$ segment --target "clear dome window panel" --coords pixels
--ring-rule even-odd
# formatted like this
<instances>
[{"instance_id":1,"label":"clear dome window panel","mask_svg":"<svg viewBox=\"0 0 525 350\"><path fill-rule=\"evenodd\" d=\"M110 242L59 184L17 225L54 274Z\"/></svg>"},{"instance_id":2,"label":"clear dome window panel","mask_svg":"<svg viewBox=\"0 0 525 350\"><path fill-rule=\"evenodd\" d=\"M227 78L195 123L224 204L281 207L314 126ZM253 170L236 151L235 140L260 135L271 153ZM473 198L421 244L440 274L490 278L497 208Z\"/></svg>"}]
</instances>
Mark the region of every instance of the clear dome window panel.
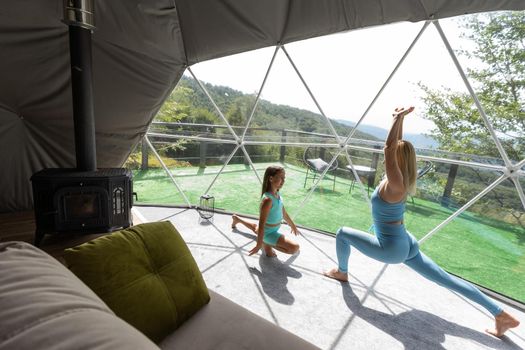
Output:
<instances>
[{"instance_id":1,"label":"clear dome window panel","mask_svg":"<svg viewBox=\"0 0 525 350\"><path fill-rule=\"evenodd\" d=\"M331 139L334 143L336 139L327 120L321 113L305 86L284 53L281 49L276 56L274 63L268 77L250 127L257 128L263 127L273 130L257 136L262 141L266 135L268 141L275 138L280 138L282 134L281 130L285 130L287 138L293 142L307 141L316 142L320 139Z\"/></svg>"},{"instance_id":2,"label":"clear dome window panel","mask_svg":"<svg viewBox=\"0 0 525 350\"><path fill-rule=\"evenodd\" d=\"M265 75L275 50L275 48L265 48L208 61L197 64L190 69L204 86L222 113L237 135L242 135L250 117ZM228 135L227 128L218 133ZM202 106L209 109L210 104ZM221 120L220 125L226 124ZM203 93L197 95L201 98Z\"/></svg>"},{"instance_id":3,"label":"clear dome window panel","mask_svg":"<svg viewBox=\"0 0 525 350\"><path fill-rule=\"evenodd\" d=\"M393 69L421 28L422 24L401 23L336 34L297 42L286 45L287 50L327 116L333 120L346 126L355 124L363 114ZM395 33L396 41L391 40L391 33ZM346 136L348 132L341 132L341 136Z\"/></svg>"},{"instance_id":4,"label":"clear dome window panel","mask_svg":"<svg viewBox=\"0 0 525 350\"><path fill-rule=\"evenodd\" d=\"M407 197L407 210L405 216L405 220L408 230L419 240L448 218L460 208L484 190L502 174L493 170L480 169L462 165L457 165L433 161L430 170L418 178L417 182L416 195ZM418 172L424 172L428 165L427 161L418 161ZM441 230L434 234L439 235ZM468 210L473 210L474 206Z\"/></svg>"},{"instance_id":5,"label":"clear dome window panel","mask_svg":"<svg viewBox=\"0 0 525 350\"><path fill-rule=\"evenodd\" d=\"M188 165L186 161L181 159L176 159L173 151L177 146L173 143L150 140L155 150L159 154L162 164L147 145L137 147L127 160L125 166L132 169L133 173L133 182L134 190L137 194L137 199L134 201L139 204L183 205L188 205L184 197L179 191L165 170L163 164L170 169Z\"/></svg>"},{"instance_id":6,"label":"clear dome window panel","mask_svg":"<svg viewBox=\"0 0 525 350\"><path fill-rule=\"evenodd\" d=\"M264 142L279 143L286 142L287 129L290 127L289 123L276 115L266 114L264 111L264 106L262 110L258 107L254 113L252 121L246 131L244 140L248 142ZM266 103L262 102L263 106Z\"/></svg>"},{"instance_id":7,"label":"clear dome window panel","mask_svg":"<svg viewBox=\"0 0 525 350\"><path fill-rule=\"evenodd\" d=\"M525 277L524 212L522 204L513 184L508 181L504 181L463 214L449 224L422 245L421 249L445 269L464 278L522 302L525 302Z\"/></svg>"},{"instance_id":8,"label":"clear dome window panel","mask_svg":"<svg viewBox=\"0 0 525 350\"><path fill-rule=\"evenodd\" d=\"M360 190L357 186L352 189L350 181L346 178L339 178L336 172L335 179L335 190L333 179L334 175L330 171L321 182L301 208L294 208L292 214L295 218L295 223L330 233L334 235L339 227L348 226L364 231L369 231L371 223L371 215L369 207ZM311 186L307 185L306 190L310 190Z\"/></svg>"},{"instance_id":9,"label":"clear dome window panel","mask_svg":"<svg viewBox=\"0 0 525 350\"><path fill-rule=\"evenodd\" d=\"M217 110L192 76L188 76L186 72L181 79L171 94L165 102L157 114L148 131L151 134L169 137L173 135L201 138L224 139L234 139L234 137ZM223 93L223 89L209 84L204 84L210 95L215 96L214 100L219 99L214 102L224 106L220 108L227 108L228 104L223 101L219 98L215 98ZM221 109L222 114L226 113Z\"/></svg>"},{"instance_id":10,"label":"clear dome window panel","mask_svg":"<svg viewBox=\"0 0 525 350\"><path fill-rule=\"evenodd\" d=\"M148 151L148 146L144 143L138 145L125 162L124 167L132 171L133 177L133 189L138 195L133 201L138 204L158 204L181 205L187 205L187 203L182 195L177 189L155 156ZM143 157L143 150L147 150L144 154L148 157ZM161 159L169 161L166 156Z\"/></svg>"},{"instance_id":11,"label":"clear dome window panel","mask_svg":"<svg viewBox=\"0 0 525 350\"><path fill-rule=\"evenodd\" d=\"M275 51L275 47L269 47L261 49L254 50L203 62L194 65L191 68L196 77L201 81L219 88L212 96L220 108L224 111L228 109L227 107L238 99L244 96L256 96L260 89L272 58ZM187 71L185 75L191 75Z\"/></svg>"},{"instance_id":12,"label":"clear dome window panel","mask_svg":"<svg viewBox=\"0 0 525 350\"><path fill-rule=\"evenodd\" d=\"M256 122L251 124L247 130L245 136L245 141L255 143L260 142L281 144L279 143L294 144L307 144L311 143L322 144L337 144L337 139L328 130L319 130L325 127L321 124L322 120L308 112L304 112L303 116L305 116L304 121L292 120L288 118L282 118L282 114L278 114L274 116L264 115L263 111L256 111L254 115ZM287 111L288 107L283 107L283 113L290 116L295 113ZM266 118L267 120L262 125L262 121ZM311 120L308 116L312 116Z\"/></svg>"},{"instance_id":13,"label":"clear dome window panel","mask_svg":"<svg viewBox=\"0 0 525 350\"><path fill-rule=\"evenodd\" d=\"M348 151L349 157L357 175L357 179L355 176L352 168L345 153L342 153L338 158L338 162L341 174L342 177L347 178L350 183L352 196L355 197L362 197L363 193L357 181L359 179L364 188L366 196L369 196L380 182L384 175L384 171L383 156L382 152L376 152L368 150L350 148Z\"/></svg>"},{"instance_id":14,"label":"clear dome window panel","mask_svg":"<svg viewBox=\"0 0 525 350\"><path fill-rule=\"evenodd\" d=\"M201 195L205 194L209 186L231 154L235 147L235 145L182 139L175 145L152 141L154 146L164 163L168 168L179 186L187 197L191 204L198 205ZM159 161L150 153L150 170L154 167L161 167ZM151 186L147 186L144 191L153 193L161 191ZM170 187L177 188L170 179L168 184ZM157 203L160 204L169 204L167 203ZM161 171L165 172L162 167Z\"/></svg>"},{"instance_id":15,"label":"clear dome window panel","mask_svg":"<svg viewBox=\"0 0 525 350\"><path fill-rule=\"evenodd\" d=\"M515 39L523 36L519 24L525 20L524 12L497 12L490 15L483 14L464 16L459 19L448 19L440 22L451 43L461 64L495 134L497 139L511 160L516 160L525 152L523 104L525 104L522 71L525 66L521 57L523 51L522 40ZM451 150L460 154L475 154L489 159L481 159L492 163L492 158L501 159L501 155L488 127L471 99L462 91L453 89L440 92L432 88L425 93L428 116L434 120L437 127L436 137L444 150ZM445 28L448 23L456 23L456 28L460 30L459 34L454 33L453 27Z\"/></svg>"},{"instance_id":16,"label":"clear dome window panel","mask_svg":"<svg viewBox=\"0 0 525 350\"><path fill-rule=\"evenodd\" d=\"M261 180L262 180L265 170L267 166L272 165L284 166L286 150L287 147L276 144L265 144L261 145L246 145L244 146ZM239 159L248 165L243 153L239 153Z\"/></svg>"},{"instance_id":17,"label":"clear dome window panel","mask_svg":"<svg viewBox=\"0 0 525 350\"><path fill-rule=\"evenodd\" d=\"M488 157L480 162L493 162L493 158L501 158L495 143L447 50L436 28L430 25L402 64L362 122L357 131L385 140L391 122L392 112L395 107L414 105L416 109L405 122L404 131L405 138L429 155L448 158L461 157L465 159L477 157ZM523 104L523 100L511 102L511 96L521 96L509 94L510 85L497 78L497 88L506 93L497 91L496 87L487 92L486 86L474 72L482 70L483 62L478 59L468 58L465 53L476 50L474 39L460 36L465 30L462 26L463 20L452 19L439 22L462 66L464 72L468 73L471 84L496 131L499 138L511 159L516 158L516 146L521 144L519 138L524 136L524 132L509 132L509 130L522 130L515 125L521 118L509 118L510 115L519 115L519 106ZM502 105L494 99L500 98L508 102ZM358 138L371 138L361 134L354 137Z\"/></svg>"},{"instance_id":18,"label":"clear dome window panel","mask_svg":"<svg viewBox=\"0 0 525 350\"><path fill-rule=\"evenodd\" d=\"M137 197L133 203L140 204L171 205L178 205L187 206L187 203L182 195L162 168L150 168L146 170L138 170L133 172L133 190L137 193Z\"/></svg>"},{"instance_id":19,"label":"clear dome window panel","mask_svg":"<svg viewBox=\"0 0 525 350\"><path fill-rule=\"evenodd\" d=\"M298 172L305 173L306 171L307 165L305 161L305 151L307 147L302 147L285 145L280 148L280 159L284 159L283 166L292 167L293 165Z\"/></svg>"},{"instance_id":20,"label":"clear dome window panel","mask_svg":"<svg viewBox=\"0 0 525 350\"><path fill-rule=\"evenodd\" d=\"M177 176L177 180L192 204L198 205L200 200L200 196L209 192L210 185L217 177L221 170L227 162L236 146L231 144L226 144L214 142L197 142L191 141L185 149L181 151L180 156L187 160L189 166L178 169L175 173ZM217 207L217 199L215 204Z\"/></svg>"},{"instance_id":21,"label":"clear dome window panel","mask_svg":"<svg viewBox=\"0 0 525 350\"><path fill-rule=\"evenodd\" d=\"M214 180L213 184L208 193L215 197L215 207L231 212L258 216L259 205L261 194L261 184L248 159L244 156L244 152L239 148L226 166L222 170L219 176ZM254 163L256 169L264 167L264 163ZM215 171L219 170L218 166Z\"/></svg>"},{"instance_id":22,"label":"clear dome window panel","mask_svg":"<svg viewBox=\"0 0 525 350\"><path fill-rule=\"evenodd\" d=\"M351 190L351 182L348 172L339 161L342 157L337 157L336 161L332 162L339 148L325 148L317 146L301 147L286 147L285 157L286 182L282 190L287 212L293 217L296 224L333 233L341 226L350 222L356 223L362 229L367 229L370 223L363 218L371 218L368 206L362 195L354 200ZM319 181L324 166L328 166L332 163L323 179ZM359 217L361 211L368 213ZM361 224L362 219L367 222Z\"/></svg>"}]
</instances>

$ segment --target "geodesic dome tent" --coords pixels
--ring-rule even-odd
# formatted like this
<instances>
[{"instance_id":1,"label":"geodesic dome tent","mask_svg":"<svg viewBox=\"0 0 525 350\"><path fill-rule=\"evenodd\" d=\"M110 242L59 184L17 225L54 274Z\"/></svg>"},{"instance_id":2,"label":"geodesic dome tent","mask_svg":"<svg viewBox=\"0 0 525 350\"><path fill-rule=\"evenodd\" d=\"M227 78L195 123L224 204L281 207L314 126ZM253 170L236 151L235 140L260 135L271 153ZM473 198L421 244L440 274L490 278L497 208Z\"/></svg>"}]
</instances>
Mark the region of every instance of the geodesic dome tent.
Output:
<instances>
[{"instance_id":1,"label":"geodesic dome tent","mask_svg":"<svg viewBox=\"0 0 525 350\"><path fill-rule=\"evenodd\" d=\"M97 162L100 168L121 166L148 131L154 118L186 71L202 91L208 91L192 68L199 63L222 57L262 48L288 56L287 45L305 39L362 28L404 21L421 22L422 30L433 25L439 29L439 23L433 21L464 14L500 10L525 10L523 1L493 1L400 1L390 4L378 1L232 1L228 2L202 1L157 1L95 2L95 28L93 35L93 77ZM0 61L0 136L3 173L0 183L0 212L25 210L32 207L30 176L40 169L58 167L74 168L75 160L69 56L68 27L62 23L63 1L46 0L37 3L22 1L10 3L1 10L0 33L1 50ZM174 138L229 145L221 155L223 164L228 164L236 152L247 158L247 166L253 166L249 148L255 145L302 147L316 142L342 151L351 141L357 130L342 134L321 111L321 122L325 122L326 135L305 139L298 134L292 142L279 138L262 140L246 133L246 128L234 129L224 117L224 110L213 108L224 131L219 138L209 136L206 131L187 135L180 128L172 134ZM483 168L499 172L488 188L466 201L469 205L508 178L514 179L516 197L525 207L525 199L518 175L523 179L523 160L512 161L501 152L501 160L493 164L478 164ZM435 221L423 241L460 214L460 209L443 221ZM185 188L178 188L183 200L175 204L196 205L196 200L184 197ZM220 171L200 191L205 194L220 175ZM253 109L249 111L244 125L248 125L258 101L256 97ZM150 129L147 141L163 138ZM317 190L314 183L301 205ZM348 152L339 153L351 164ZM463 164L450 158L446 164ZM349 167L356 179L360 177L353 167ZM374 148L372 143L355 147ZM256 181L258 172L253 168ZM430 155L423 159L432 160Z\"/></svg>"},{"instance_id":2,"label":"geodesic dome tent","mask_svg":"<svg viewBox=\"0 0 525 350\"><path fill-rule=\"evenodd\" d=\"M187 1L109 2L95 1L95 30L93 34L93 68L94 102L98 167L120 166L145 133L156 113L187 67L201 61L250 50L343 31L401 21L423 21L470 13L498 10L521 10L525 8L521 0L496 2L478 1L406 1L389 4L379 1L291 1L239 2ZM67 26L63 24L63 3L59 0L47 0L36 3L27 1L12 2L2 8L0 28L1 57L0 110L0 150L4 169L0 186L0 212L28 209L32 206L30 175L40 169L48 167L72 167L74 163L74 149Z\"/></svg>"}]
</instances>

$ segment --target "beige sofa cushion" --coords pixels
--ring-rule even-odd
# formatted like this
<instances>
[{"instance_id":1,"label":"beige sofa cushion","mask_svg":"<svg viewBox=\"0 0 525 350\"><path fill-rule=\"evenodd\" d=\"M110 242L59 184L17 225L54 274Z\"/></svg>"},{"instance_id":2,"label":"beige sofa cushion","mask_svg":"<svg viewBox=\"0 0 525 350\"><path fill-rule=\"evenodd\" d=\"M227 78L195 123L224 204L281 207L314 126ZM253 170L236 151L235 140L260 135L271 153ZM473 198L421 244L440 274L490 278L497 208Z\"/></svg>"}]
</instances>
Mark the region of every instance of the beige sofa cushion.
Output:
<instances>
[{"instance_id":1,"label":"beige sofa cushion","mask_svg":"<svg viewBox=\"0 0 525 350\"><path fill-rule=\"evenodd\" d=\"M170 350L181 349L204 350L238 350L242 349L261 350L265 349L280 350L299 350L320 349L310 343L279 327L209 289L211 299L210 303L205 306L160 344L161 348Z\"/></svg>"},{"instance_id":2,"label":"beige sofa cushion","mask_svg":"<svg viewBox=\"0 0 525 350\"><path fill-rule=\"evenodd\" d=\"M0 350L15 349L19 350L34 349L159 349L156 345L138 331L117 317L113 313L100 299L65 267L49 255L27 243L21 242L0 243L0 308L1 312L0 329Z\"/></svg>"}]
</instances>

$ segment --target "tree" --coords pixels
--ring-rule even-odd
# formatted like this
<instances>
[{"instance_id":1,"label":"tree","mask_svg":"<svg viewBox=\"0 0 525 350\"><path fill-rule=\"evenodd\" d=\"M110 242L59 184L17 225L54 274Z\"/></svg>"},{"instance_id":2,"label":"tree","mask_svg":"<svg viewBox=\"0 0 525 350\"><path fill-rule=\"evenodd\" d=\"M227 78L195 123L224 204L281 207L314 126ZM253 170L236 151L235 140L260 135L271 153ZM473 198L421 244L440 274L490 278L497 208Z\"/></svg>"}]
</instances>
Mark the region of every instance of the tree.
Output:
<instances>
[{"instance_id":1,"label":"tree","mask_svg":"<svg viewBox=\"0 0 525 350\"><path fill-rule=\"evenodd\" d=\"M474 42L475 48L472 52L463 52L467 57L476 59L483 67L467 70L469 79L492 125L498 132L499 139L510 158L516 160L522 160L525 153L525 12L505 12L494 14L484 14L470 17L463 24L466 30L464 36ZM426 105L426 118L433 121L436 127L431 131L432 136L438 140L443 150L472 154L480 154L499 157L499 154L491 137L469 94L453 92L449 90L442 91L434 90L420 84L426 94L424 101Z\"/></svg>"},{"instance_id":2,"label":"tree","mask_svg":"<svg viewBox=\"0 0 525 350\"><path fill-rule=\"evenodd\" d=\"M462 23L466 30L463 36L471 40L475 47L473 51L461 53L481 64L478 68L466 70L470 81L491 124L497 132L498 137L509 158L518 162L525 157L525 12L504 12L495 14L484 14L470 17ZM435 127L430 133L440 144L441 149L454 152L500 157L494 142L470 95L466 93L458 93L447 89L439 91L420 84L426 95L423 99L426 104L426 118L434 122ZM521 204L517 197L510 204L511 199L494 189L490 195L502 207L508 206L519 208ZM481 171L475 170L479 180L488 185L494 179L483 175ZM518 211L511 210L516 221L523 226L523 209ZM505 185L513 186L510 181Z\"/></svg>"},{"instance_id":3,"label":"tree","mask_svg":"<svg viewBox=\"0 0 525 350\"><path fill-rule=\"evenodd\" d=\"M241 109L241 107L237 102L236 104L232 104L229 109L226 113L226 117L230 125L235 126L241 126L245 127L247 122L245 118Z\"/></svg>"}]
</instances>

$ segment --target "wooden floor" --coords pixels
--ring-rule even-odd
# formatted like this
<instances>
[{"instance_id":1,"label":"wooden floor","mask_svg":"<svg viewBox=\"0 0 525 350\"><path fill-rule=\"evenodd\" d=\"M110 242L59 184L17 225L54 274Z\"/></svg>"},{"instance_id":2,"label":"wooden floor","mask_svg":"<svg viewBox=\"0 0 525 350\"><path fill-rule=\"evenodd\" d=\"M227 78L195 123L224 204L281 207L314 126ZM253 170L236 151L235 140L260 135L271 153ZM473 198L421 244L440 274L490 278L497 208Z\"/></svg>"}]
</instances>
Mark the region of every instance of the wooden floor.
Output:
<instances>
[{"instance_id":1,"label":"wooden floor","mask_svg":"<svg viewBox=\"0 0 525 350\"><path fill-rule=\"evenodd\" d=\"M30 243L34 243L35 224L34 211L24 211L26 212L6 213L0 213L0 242L15 241L22 241ZM63 250L86 242L98 237L108 234L109 233L75 234L59 233L61 234L46 235L42 241L39 247L40 248L63 263L64 262L62 258ZM133 223L137 224L142 222L138 216L133 214Z\"/></svg>"}]
</instances>

